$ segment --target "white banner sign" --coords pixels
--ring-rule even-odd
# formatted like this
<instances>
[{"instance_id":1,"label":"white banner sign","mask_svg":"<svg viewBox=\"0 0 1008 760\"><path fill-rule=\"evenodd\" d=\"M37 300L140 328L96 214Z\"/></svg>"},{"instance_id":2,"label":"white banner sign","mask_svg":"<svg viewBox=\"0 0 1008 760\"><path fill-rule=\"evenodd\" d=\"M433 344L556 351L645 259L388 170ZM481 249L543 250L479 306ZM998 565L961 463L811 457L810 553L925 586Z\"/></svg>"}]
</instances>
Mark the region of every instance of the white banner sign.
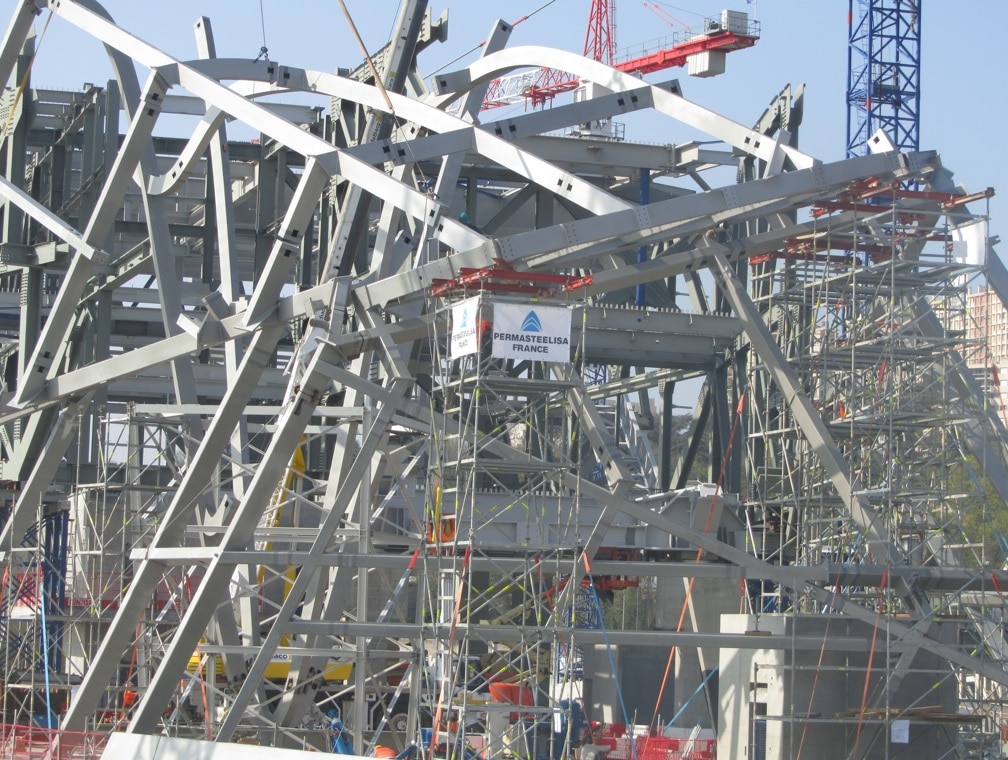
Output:
<instances>
[{"instance_id":1,"label":"white banner sign","mask_svg":"<svg viewBox=\"0 0 1008 760\"><path fill-rule=\"evenodd\" d=\"M571 310L559 307L535 306L508 304L494 304L492 355L497 358L540 361L570 362Z\"/></svg>"},{"instance_id":2,"label":"white banner sign","mask_svg":"<svg viewBox=\"0 0 1008 760\"><path fill-rule=\"evenodd\" d=\"M450 342L450 356L453 360L469 355L477 353L479 346L479 296L467 300L457 305L452 308L452 330Z\"/></svg>"}]
</instances>

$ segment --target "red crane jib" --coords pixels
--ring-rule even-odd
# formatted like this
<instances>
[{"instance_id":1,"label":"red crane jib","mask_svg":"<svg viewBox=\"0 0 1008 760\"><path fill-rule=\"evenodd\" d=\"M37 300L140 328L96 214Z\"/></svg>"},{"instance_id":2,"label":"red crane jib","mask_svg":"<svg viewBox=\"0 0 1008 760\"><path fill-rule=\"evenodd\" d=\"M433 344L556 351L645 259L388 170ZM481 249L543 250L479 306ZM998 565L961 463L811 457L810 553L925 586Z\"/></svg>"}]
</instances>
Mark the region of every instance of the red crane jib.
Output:
<instances>
[{"instance_id":1,"label":"red crane jib","mask_svg":"<svg viewBox=\"0 0 1008 760\"><path fill-rule=\"evenodd\" d=\"M646 74L674 67L685 66L689 55L711 51L727 52L752 47L759 37L726 31L700 36L693 40L676 45L670 48L614 64L614 68L627 73L638 74Z\"/></svg>"},{"instance_id":2,"label":"red crane jib","mask_svg":"<svg viewBox=\"0 0 1008 760\"><path fill-rule=\"evenodd\" d=\"M685 66L690 55L711 51L726 52L752 47L758 41L758 36L725 31L702 34L689 41L665 49L612 64L617 70L636 75L644 75L669 68ZM541 68L534 83L522 91L521 95L534 107L545 105L557 95L575 90L580 84L579 78L568 72L547 68ZM507 105L513 103L499 94L498 79L491 82L481 110Z\"/></svg>"}]
</instances>

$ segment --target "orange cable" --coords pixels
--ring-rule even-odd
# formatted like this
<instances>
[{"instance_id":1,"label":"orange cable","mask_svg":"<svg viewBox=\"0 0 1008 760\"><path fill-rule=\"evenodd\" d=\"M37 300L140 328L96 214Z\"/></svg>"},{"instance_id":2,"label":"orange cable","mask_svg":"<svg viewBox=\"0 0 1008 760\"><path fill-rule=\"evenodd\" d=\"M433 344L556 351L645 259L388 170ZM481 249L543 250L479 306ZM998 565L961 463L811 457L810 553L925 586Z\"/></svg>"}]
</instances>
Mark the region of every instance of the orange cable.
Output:
<instances>
[{"instance_id":1,"label":"orange cable","mask_svg":"<svg viewBox=\"0 0 1008 760\"><path fill-rule=\"evenodd\" d=\"M731 452L740 417L745 405L745 393L740 396L735 418L730 432L714 494L705 523L703 533L709 532L718 497L720 493ZM658 719L658 714L677 647L673 645L670 650L650 725L653 729ZM696 576L690 576L685 597L675 632L681 632L687 610L690 603ZM698 547L695 562L699 563L703 554L703 549Z\"/></svg>"},{"instance_id":2,"label":"orange cable","mask_svg":"<svg viewBox=\"0 0 1008 760\"><path fill-rule=\"evenodd\" d=\"M873 662L874 651L877 635L878 627L878 623L882 610L878 610L874 626L863 690L861 707L859 711L857 729L854 744L855 749L858 744L862 729L870 682L870 678Z\"/></svg>"},{"instance_id":3,"label":"orange cable","mask_svg":"<svg viewBox=\"0 0 1008 760\"><path fill-rule=\"evenodd\" d=\"M795 760L800 760L803 747L806 736L815 695L821 671L827 641L830 622L830 617L827 618L822 644L810 694L808 708L804 725Z\"/></svg>"}]
</instances>

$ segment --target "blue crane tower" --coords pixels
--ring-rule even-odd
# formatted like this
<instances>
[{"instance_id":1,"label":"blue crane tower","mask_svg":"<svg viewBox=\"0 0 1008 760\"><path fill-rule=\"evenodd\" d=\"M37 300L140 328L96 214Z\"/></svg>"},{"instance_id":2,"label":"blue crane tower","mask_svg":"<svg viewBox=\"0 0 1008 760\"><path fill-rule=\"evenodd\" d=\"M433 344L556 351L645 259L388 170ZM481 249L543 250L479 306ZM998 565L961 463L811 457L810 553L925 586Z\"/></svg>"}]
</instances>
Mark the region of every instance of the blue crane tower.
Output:
<instances>
[{"instance_id":1,"label":"blue crane tower","mask_svg":"<svg viewBox=\"0 0 1008 760\"><path fill-rule=\"evenodd\" d=\"M869 152L868 141L879 129L883 130L898 150L918 150L920 143L920 49L921 35L920 0L849 0L848 20L847 141L846 153L849 158Z\"/></svg>"}]
</instances>

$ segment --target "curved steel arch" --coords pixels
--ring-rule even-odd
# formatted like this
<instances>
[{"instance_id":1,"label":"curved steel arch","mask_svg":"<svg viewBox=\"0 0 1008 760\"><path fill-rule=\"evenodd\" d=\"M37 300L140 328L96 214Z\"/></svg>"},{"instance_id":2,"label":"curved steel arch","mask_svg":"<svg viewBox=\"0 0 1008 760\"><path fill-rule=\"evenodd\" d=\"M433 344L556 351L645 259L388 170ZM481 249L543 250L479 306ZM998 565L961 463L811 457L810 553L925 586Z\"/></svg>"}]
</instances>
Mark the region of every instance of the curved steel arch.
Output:
<instances>
[{"instance_id":1,"label":"curved steel arch","mask_svg":"<svg viewBox=\"0 0 1008 760\"><path fill-rule=\"evenodd\" d=\"M633 89L641 84L641 79L573 53L537 46L516 46L487 56L476 61L468 67L457 72L438 75L435 80L439 90L444 89L445 93L438 96L437 103L444 107L470 88L521 68L533 66L557 69L569 72L609 90L618 92ZM772 164L779 150L788 156L799 169L811 166L814 162L813 158L783 143L779 144L760 133L689 101L677 94L657 87L651 87L656 110L725 142L737 149Z\"/></svg>"}]
</instances>

